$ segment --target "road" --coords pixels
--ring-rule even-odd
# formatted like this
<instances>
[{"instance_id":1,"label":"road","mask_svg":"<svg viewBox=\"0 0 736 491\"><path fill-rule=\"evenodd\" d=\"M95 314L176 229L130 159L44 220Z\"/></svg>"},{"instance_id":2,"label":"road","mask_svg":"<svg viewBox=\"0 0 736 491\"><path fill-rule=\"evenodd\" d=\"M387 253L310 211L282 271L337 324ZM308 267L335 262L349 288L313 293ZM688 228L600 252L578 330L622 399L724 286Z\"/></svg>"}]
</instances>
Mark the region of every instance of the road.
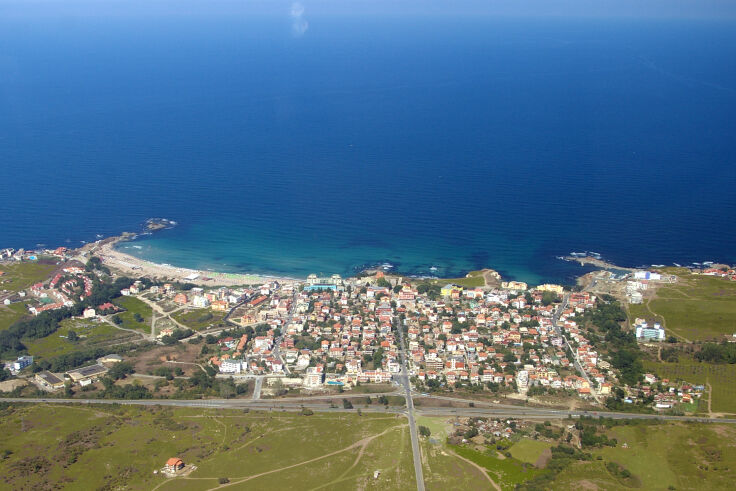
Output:
<instances>
[{"instance_id":1,"label":"road","mask_svg":"<svg viewBox=\"0 0 736 491\"><path fill-rule=\"evenodd\" d=\"M412 392L409 380L407 364L407 358L405 352L405 344L404 339L403 326L399 325L397 329L399 333L399 353L401 365L400 381L404 388L410 433L417 489L419 491L424 491L425 487L424 484L422 464L416 424L414 416L415 409L412 396Z\"/></svg>"},{"instance_id":2,"label":"road","mask_svg":"<svg viewBox=\"0 0 736 491\"><path fill-rule=\"evenodd\" d=\"M109 404L180 407L266 410L277 411L301 411L302 407L324 412L354 412L355 409L345 409L340 405L323 402L294 401L282 399L215 399L193 400L159 399L127 400L105 399L16 398L0 398L0 402L68 404ZM664 421L678 421L710 423L736 424L736 418L723 418L672 416L653 414L625 413L602 411L573 411L565 409L550 409L526 407L505 407L474 408L422 407L413 409L417 414L428 416L506 418L540 420L564 419L569 417L576 418L584 416L597 418L601 417L617 419L650 419ZM359 408L365 413L388 413L409 415L407 406L384 406L375 404Z\"/></svg>"},{"instance_id":3,"label":"road","mask_svg":"<svg viewBox=\"0 0 736 491\"><path fill-rule=\"evenodd\" d=\"M297 290L295 287L291 302L287 316L281 327L281 335L274 340L274 346L272 352L273 357L281 362L285 373L288 375L290 372L285 362L281 356L280 349L280 345L283 339L284 334L291 322L293 318L296 307Z\"/></svg>"},{"instance_id":4,"label":"road","mask_svg":"<svg viewBox=\"0 0 736 491\"><path fill-rule=\"evenodd\" d=\"M568 348L572 354L574 366L580 375L586 380L591 391L591 394L597 403L602 403L588 375L579 362L577 351L574 350L567 337L562 331L561 327L558 326L558 321L560 316L566 307L570 296L569 292L568 294L564 295L563 300L557 309L552 319L553 326L555 329L558 335L562 336ZM589 287L592 288L595 284L595 279Z\"/></svg>"}]
</instances>

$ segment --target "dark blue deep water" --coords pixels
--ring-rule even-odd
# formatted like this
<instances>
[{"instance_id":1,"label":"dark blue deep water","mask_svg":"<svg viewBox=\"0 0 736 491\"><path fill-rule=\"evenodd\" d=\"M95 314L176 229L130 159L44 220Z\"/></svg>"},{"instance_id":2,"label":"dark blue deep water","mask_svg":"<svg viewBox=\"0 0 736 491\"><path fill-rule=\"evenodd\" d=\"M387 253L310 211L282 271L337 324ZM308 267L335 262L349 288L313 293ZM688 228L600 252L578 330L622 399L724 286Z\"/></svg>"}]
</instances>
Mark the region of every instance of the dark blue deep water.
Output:
<instances>
[{"instance_id":1,"label":"dark blue deep water","mask_svg":"<svg viewBox=\"0 0 736 491\"><path fill-rule=\"evenodd\" d=\"M581 270L554 257L574 251L592 250L621 265L702 261L736 261L736 21L726 19L655 17L582 17L482 14L334 13L305 5L302 15L287 2L259 10L235 4L192 12L140 8L132 12L91 6L48 12L40 4L0 3L0 246L72 245L139 227L148 216L176 219L180 226L126 245L127 251L154 261L201 268L296 275L318 272L347 274L366 264L388 261L407 273L454 275L489 266L510 277L531 281L567 281Z\"/></svg>"}]
</instances>

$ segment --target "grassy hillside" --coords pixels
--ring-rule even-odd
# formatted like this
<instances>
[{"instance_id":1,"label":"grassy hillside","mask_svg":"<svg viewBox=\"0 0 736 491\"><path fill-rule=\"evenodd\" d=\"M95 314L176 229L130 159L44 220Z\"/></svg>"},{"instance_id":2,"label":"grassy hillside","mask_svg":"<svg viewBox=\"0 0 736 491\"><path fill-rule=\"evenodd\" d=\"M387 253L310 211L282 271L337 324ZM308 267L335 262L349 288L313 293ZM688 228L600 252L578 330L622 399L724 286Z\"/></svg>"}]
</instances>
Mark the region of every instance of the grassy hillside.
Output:
<instances>
[{"instance_id":1,"label":"grassy hillside","mask_svg":"<svg viewBox=\"0 0 736 491\"><path fill-rule=\"evenodd\" d=\"M648 303L648 311L653 315L643 315L653 319L657 316L664 318L666 328L676 335L691 341L711 339L736 332L736 282L714 277L688 274L679 277L678 283L659 288L656 293L656 297ZM637 314L647 314L646 309L641 308L636 311Z\"/></svg>"},{"instance_id":2,"label":"grassy hillside","mask_svg":"<svg viewBox=\"0 0 736 491\"><path fill-rule=\"evenodd\" d=\"M629 487L637 487L641 489L662 490L732 489L733 481L736 477L736 469L732 464L736 459L736 448L731 443L736 435L736 428L732 425L711 425L672 423L655 425L618 426L608 430L608 436L618 440L620 445L593 450L594 460L574 464L564 470L554 482L552 489L566 490L573 489L623 489ZM610 472L605 463L616 463L631 472L632 478L625 481Z\"/></svg>"},{"instance_id":3,"label":"grassy hillside","mask_svg":"<svg viewBox=\"0 0 736 491\"><path fill-rule=\"evenodd\" d=\"M48 264L36 262L27 262L19 263L6 263L0 264L0 271L5 272L0 277L0 290L6 290L15 292L23 290L34 284L47 279L56 268L56 264Z\"/></svg>"},{"instance_id":4,"label":"grassy hillside","mask_svg":"<svg viewBox=\"0 0 736 491\"><path fill-rule=\"evenodd\" d=\"M202 490L217 487L220 478L228 478L235 488L264 489L313 489L321 486L327 489L412 489L415 485L406 419L394 416L345 414L338 415L251 412L186 408L167 409L154 407L72 406L29 405L0 408L0 433L4 435L0 447L0 487L11 489L45 489L56 483L80 489L123 489ZM154 472L162 467L167 459L175 456L198 468L186 477L167 478ZM374 469L382 472L378 479L373 478Z\"/></svg>"},{"instance_id":5,"label":"grassy hillside","mask_svg":"<svg viewBox=\"0 0 736 491\"><path fill-rule=\"evenodd\" d=\"M150 332L151 326L152 308L142 301L134 297L128 296L124 296L113 300L113 303L127 311L114 315L123 321L119 326L128 329L136 329ZM140 322L135 319L135 314L139 314L142 318Z\"/></svg>"},{"instance_id":6,"label":"grassy hillside","mask_svg":"<svg viewBox=\"0 0 736 491\"><path fill-rule=\"evenodd\" d=\"M717 412L736 413L736 365L728 364L709 364L681 358L677 363L669 363L645 361L645 369L654 373L659 377L674 380L681 380L696 384L709 384L712 389L711 410ZM707 410L707 404L701 403L700 410Z\"/></svg>"}]
</instances>

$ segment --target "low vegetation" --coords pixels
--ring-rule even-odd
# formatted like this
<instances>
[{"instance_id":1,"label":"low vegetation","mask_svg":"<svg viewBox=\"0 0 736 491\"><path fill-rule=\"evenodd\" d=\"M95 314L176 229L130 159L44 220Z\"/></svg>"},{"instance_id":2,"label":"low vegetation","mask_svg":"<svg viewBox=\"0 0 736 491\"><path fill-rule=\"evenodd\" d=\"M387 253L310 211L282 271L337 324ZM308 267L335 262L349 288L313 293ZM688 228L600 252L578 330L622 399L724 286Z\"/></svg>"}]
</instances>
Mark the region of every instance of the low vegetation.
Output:
<instances>
[{"instance_id":1,"label":"low vegetation","mask_svg":"<svg viewBox=\"0 0 736 491\"><path fill-rule=\"evenodd\" d=\"M353 414L335 415L315 414L305 417L297 413L273 413L177 408L114 406L37 406L1 404L0 409L0 431L4 435L0 447L0 487L11 489L44 489L58 484L83 489L151 489L160 485L162 490L186 489L201 490L217 487L225 477L232 484L245 483L255 489L309 489L322 486L344 489L370 488L391 489L411 489L415 484L407 427L403 418ZM197 470L184 477L168 478L157 472L171 456L180 458L188 465L197 465ZM374 480L373 471L380 469L380 477Z\"/></svg>"}]
</instances>

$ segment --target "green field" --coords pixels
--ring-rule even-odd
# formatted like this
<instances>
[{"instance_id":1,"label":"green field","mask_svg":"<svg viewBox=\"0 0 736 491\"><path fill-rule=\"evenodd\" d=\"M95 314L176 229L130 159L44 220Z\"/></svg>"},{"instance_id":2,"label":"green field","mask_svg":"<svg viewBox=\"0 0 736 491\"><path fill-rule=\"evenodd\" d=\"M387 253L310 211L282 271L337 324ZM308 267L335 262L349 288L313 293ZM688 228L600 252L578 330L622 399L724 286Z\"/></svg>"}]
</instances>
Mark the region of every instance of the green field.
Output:
<instances>
[{"instance_id":1,"label":"green field","mask_svg":"<svg viewBox=\"0 0 736 491\"><path fill-rule=\"evenodd\" d=\"M219 478L228 478L234 489L408 489L416 488L406 419L397 416L348 414L336 415L316 414L309 416L287 413L179 408L108 406L69 406L29 405L0 410L0 431L3 435L0 451L7 455L0 463L0 478L8 489L45 489L56 483L79 489L123 489L202 490L217 487ZM198 467L188 476L168 479L152 472L161 468L167 459L174 456ZM374 470L380 470L379 479L372 478Z\"/></svg>"},{"instance_id":2,"label":"green field","mask_svg":"<svg viewBox=\"0 0 736 491\"><path fill-rule=\"evenodd\" d=\"M483 277L483 271L471 271L466 277L454 278L445 278L429 280L431 283L443 286L446 284L450 283L469 288L473 288L485 286L485 281Z\"/></svg>"},{"instance_id":3,"label":"green field","mask_svg":"<svg viewBox=\"0 0 736 491\"><path fill-rule=\"evenodd\" d=\"M474 462L487 470L494 481L504 490L510 490L514 489L516 485L532 478L539 470L532 465L526 465L512 458L507 458L503 459L498 456L495 449L489 449L485 452L480 452L469 447L457 446L451 446L450 448L459 455Z\"/></svg>"},{"instance_id":4,"label":"green field","mask_svg":"<svg viewBox=\"0 0 736 491\"><path fill-rule=\"evenodd\" d=\"M437 490L441 491L454 490L488 490L490 486L488 479L483 476L482 472L472 465L449 452L443 445L435 445L423 440L420 445L423 456L423 465L425 488L430 491Z\"/></svg>"},{"instance_id":5,"label":"green field","mask_svg":"<svg viewBox=\"0 0 736 491\"><path fill-rule=\"evenodd\" d=\"M650 301L648 307L653 315L645 316L651 318L658 315L664 318L666 328L676 335L690 341L713 339L736 332L736 282L714 277L686 274L681 276L676 284L665 286L657 289L656 297Z\"/></svg>"},{"instance_id":6,"label":"green field","mask_svg":"<svg viewBox=\"0 0 736 491\"><path fill-rule=\"evenodd\" d=\"M0 268L5 274L0 277L0 290L6 290L16 292L23 290L34 284L42 281L48 278L57 267L55 264L47 264L36 262L25 262L21 263L0 264Z\"/></svg>"},{"instance_id":7,"label":"green field","mask_svg":"<svg viewBox=\"0 0 736 491\"><path fill-rule=\"evenodd\" d=\"M0 331L9 328L14 322L29 314L25 302L17 302L8 306L0 305Z\"/></svg>"},{"instance_id":8,"label":"green field","mask_svg":"<svg viewBox=\"0 0 736 491\"><path fill-rule=\"evenodd\" d=\"M129 296L125 296L113 300L114 304L127 310L115 315L123 321L120 327L128 329L135 329L150 332L151 326L152 311L151 307L142 301L134 297ZM136 313L140 314L143 318L142 322L136 321L134 317Z\"/></svg>"},{"instance_id":9,"label":"green field","mask_svg":"<svg viewBox=\"0 0 736 491\"><path fill-rule=\"evenodd\" d=\"M512 446L509 450L512 456L519 461L531 464L535 464L545 449L551 448L552 444L547 442L525 438L524 438Z\"/></svg>"},{"instance_id":10,"label":"green field","mask_svg":"<svg viewBox=\"0 0 736 491\"><path fill-rule=\"evenodd\" d=\"M173 319L195 331L203 330L211 326L220 323L224 317L225 313L212 310L208 308L202 308L200 309L186 310L178 311L171 316Z\"/></svg>"},{"instance_id":11,"label":"green field","mask_svg":"<svg viewBox=\"0 0 736 491\"><path fill-rule=\"evenodd\" d=\"M728 364L715 364L703 363L691 360L682 359L676 363L669 363L645 361L644 365L645 369L652 372L661 378L666 378L672 380L680 380L695 384L710 384L713 391L712 395L711 408L713 412L736 413L736 365ZM700 405L700 411L707 411L707 405L704 400Z\"/></svg>"},{"instance_id":12,"label":"green field","mask_svg":"<svg viewBox=\"0 0 736 491\"><path fill-rule=\"evenodd\" d=\"M28 349L29 354L40 359L52 357L65 354L82 349L99 347L118 342L128 341L140 338L134 334L118 329L105 322L96 322L78 319L66 319L61 322L61 327L49 336L40 339L24 340L24 343ZM70 331L76 332L79 337L78 341L72 342L67 339Z\"/></svg>"},{"instance_id":13,"label":"green field","mask_svg":"<svg viewBox=\"0 0 736 491\"><path fill-rule=\"evenodd\" d=\"M594 485L601 489L623 489L627 487L620 479L609 473L605 466L605 462L615 462L631 472L640 489L662 490L671 489L683 490L718 489L733 489L733 481L736 477L736 469L733 465L736 460L736 448L731 443L736 435L736 428L732 425L711 425L672 423L668 424L620 426L608 430L608 436L618 440L619 446L592 450L594 457L600 456L603 460L575 463L563 470L552 485L552 489L593 489ZM628 448L622 447L625 442Z\"/></svg>"}]
</instances>

